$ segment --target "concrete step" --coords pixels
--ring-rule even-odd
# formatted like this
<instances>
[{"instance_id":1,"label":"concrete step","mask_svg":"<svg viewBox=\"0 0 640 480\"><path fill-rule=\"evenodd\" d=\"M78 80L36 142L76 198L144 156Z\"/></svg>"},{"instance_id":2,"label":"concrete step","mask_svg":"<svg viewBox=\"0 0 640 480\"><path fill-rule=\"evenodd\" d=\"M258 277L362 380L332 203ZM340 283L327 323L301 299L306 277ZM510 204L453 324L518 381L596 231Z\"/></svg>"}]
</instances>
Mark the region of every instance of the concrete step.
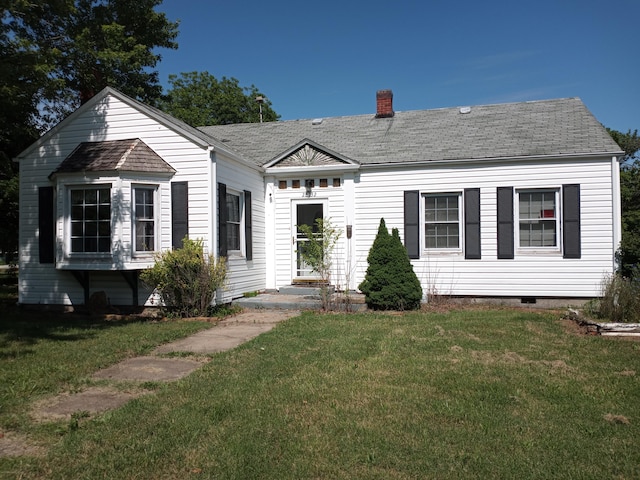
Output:
<instances>
[{"instance_id":1,"label":"concrete step","mask_svg":"<svg viewBox=\"0 0 640 480\"><path fill-rule=\"evenodd\" d=\"M318 296L322 295L322 287L309 285L293 285L289 286L284 286L279 289L279 293L283 295L289 295ZM335 288L332 286L327 286L328 293L332 294L335 292Z\"/></svg>"},{"instance_id":2,"label":"concrete step","mask_svg":"<svg viewBox=\"0 0 640 480\"><path fill-rule=\"evenodd\" d=\"M292 310L322 310L322 303L319 295L303 295L297 294L291 295L280 293L263 293L253 297L240 298L233 301L233 303L247 309L269 309ZM364 302L364 296L360 294L351 294L349 297L350 306L349 310L354 311L362 311L366 310L366 305ZM346 310L345 299L343 295L339 294L334 294L332 301L332 309L337 310Z\"/></svg>"}]
</instances>

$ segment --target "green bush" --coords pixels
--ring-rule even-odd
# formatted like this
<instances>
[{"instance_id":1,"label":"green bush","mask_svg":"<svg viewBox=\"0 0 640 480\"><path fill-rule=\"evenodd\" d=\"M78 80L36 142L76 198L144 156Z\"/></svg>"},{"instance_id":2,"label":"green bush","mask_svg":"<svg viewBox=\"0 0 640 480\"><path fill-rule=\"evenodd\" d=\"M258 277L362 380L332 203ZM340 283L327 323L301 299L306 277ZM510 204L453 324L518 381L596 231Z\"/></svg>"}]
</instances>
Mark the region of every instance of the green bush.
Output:
<instances>
[{"instance_id":1,"label":"green bush","mask_svg":"<svg viewBox=\"0 0 640 480\"><path fill-rule=\"evenodd\" d=\"M206 315L215 297L216 291L224 285L227 271L226 258L215 259L212 255L205 254L202 240L191 240L185 237L182 248L161 253L157 256L155 265L141 274L141 280L159 294L165 306L181 317L188 317Z\"/></svg>"},{"instance_id":2,"label":"green bush","mask_svg":"<svg viewBox=\"0 0 640 480\"><path fill-rule=\"evenodd\" d=\"M419 308L422 297L422 288L410 262L405 248L400 239L398 230L394 228L390 236L383 219L381 219L377 235L367 257L368 265L365 277L359 288L365 295L365 300L369 308L380 310L411 310Z\"/></svg>"},{"instance_id":3,"label":"green bush","mask_svg":"<svg viewBox=\"0 0 640 480\"><path fill-rule=\"evenodd\" d=\"M612 322L633 323L640 323L640 280L637 276L630 278L617 274L606 276L602 283L602 290L601 297L588 303L585 309L588 314L600 319L605 319Z\"/></svg>"}]
</instances>

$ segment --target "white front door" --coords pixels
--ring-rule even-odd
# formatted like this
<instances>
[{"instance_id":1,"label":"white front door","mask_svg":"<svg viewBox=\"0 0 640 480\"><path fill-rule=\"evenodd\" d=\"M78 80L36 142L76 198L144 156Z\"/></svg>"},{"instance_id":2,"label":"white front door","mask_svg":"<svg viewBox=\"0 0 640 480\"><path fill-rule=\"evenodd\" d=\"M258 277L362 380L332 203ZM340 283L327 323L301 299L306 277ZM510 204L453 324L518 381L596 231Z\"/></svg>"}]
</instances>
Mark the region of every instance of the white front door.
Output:
<instances>
[{"instance_id":1,"label":"white front door","mask_svg":"<svg viewBox=\"0 0 640 480\"><path fill-rule=\"evenodd\" d=\"M293 225L292 227L293 237L292 241L293 247L292 253L293 257L293 279L314 279L318 278L318 274L311 269L303 260L300 252L304 248L304 244L308 241L299 228L299 225L308 225L313 227L314 234L317 230L317 225L316 220L324 218L324 213L325 207L324 203L314 199L307 201L294 201L292 205L292 213Z\"/></svg>"}]
</instances>

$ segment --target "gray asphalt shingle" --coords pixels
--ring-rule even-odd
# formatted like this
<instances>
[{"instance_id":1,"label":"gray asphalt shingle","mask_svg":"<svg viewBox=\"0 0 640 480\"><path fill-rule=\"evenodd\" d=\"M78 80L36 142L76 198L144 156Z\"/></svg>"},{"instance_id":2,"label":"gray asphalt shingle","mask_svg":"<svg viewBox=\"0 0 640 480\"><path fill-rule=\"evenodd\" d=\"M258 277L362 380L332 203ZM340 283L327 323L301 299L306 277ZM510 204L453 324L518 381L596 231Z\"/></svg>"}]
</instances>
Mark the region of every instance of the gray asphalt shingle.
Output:
<instances>
[{"instance_id":1,"label":"gray asphalt shingle","mask_svg":"<svg viewBox=\"0 0 640 480\"><path fill-rule=\"evenodd\" d=\"M405 163L444 160L462 160L548 156L611 154L619 153L620 149L601 125L578 98L477 106L470 107L470 113L462 113L460 108L397 112L393 118L375 118L374 114L324 118L321 123L305 120L199 127L201 131L258 165L265 165L295 145L306 139L363 164Z\"/></svg>"},{"instance_id":2,"label":"gray asphalt shingle","mask_svg":"<svg viewBox=\"0 0 640 480\"><path fill-rule=\"evenodd\" d=\"M90 171L94 172L111 171L123 171L157 173L174 173L175 169L166 162L140 139L121 140L94 142L83 142L69 155L65 159L52 174Z\"/></svg>"}]
</instances>

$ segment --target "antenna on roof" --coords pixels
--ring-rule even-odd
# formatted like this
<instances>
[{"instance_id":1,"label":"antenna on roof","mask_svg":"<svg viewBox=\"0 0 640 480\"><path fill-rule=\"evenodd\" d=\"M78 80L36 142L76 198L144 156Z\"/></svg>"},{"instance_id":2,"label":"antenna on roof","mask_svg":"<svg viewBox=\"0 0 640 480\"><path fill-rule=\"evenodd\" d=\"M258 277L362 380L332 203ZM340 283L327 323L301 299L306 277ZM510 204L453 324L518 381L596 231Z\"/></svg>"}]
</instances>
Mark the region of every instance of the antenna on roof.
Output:
<instances>
[{"instance_id":1,"label":"antenna on roof","mask_svg":"<svg viewBox=\"0 0 640 480\"><path fill-rule=\"evenodd\" d=\"M263 123L263 116L262 109L262 105L264 102L264 97L262 96L257 96L255 100L259 105L259 119L260 123Z\"/></svg>"}]
</instances>

